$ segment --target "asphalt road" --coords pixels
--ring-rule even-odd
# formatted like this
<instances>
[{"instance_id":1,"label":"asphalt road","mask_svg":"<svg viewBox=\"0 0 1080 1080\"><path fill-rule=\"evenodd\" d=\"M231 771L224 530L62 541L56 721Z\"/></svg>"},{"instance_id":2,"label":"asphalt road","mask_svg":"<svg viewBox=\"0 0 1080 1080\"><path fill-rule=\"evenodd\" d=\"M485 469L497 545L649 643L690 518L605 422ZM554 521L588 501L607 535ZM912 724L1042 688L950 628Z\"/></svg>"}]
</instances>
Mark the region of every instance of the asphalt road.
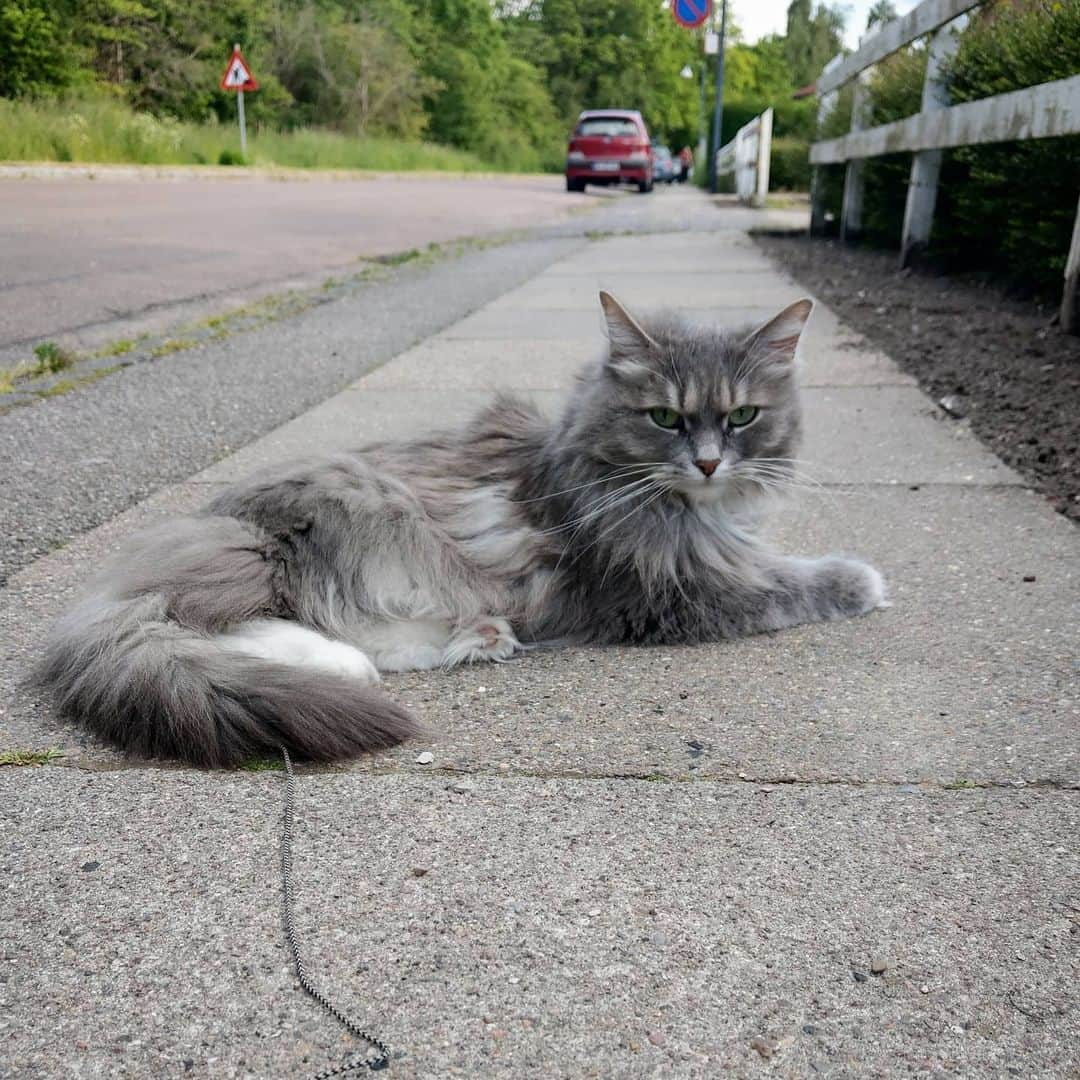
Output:
<instances>
[{"instance_id":1,"label":"asphalt road","mask_svg":"<svg viewBox=\"0 0 1080 1080\"><path fill-rule=\"evenodd\" d=\"M87 335L116 324L116 337L125 334L134 320L171 315L171 309L224 294L274 290L355 264L359 259L401 252L435 243L554 222L598 201L596 196L565 193L561 177L320 179L230 178L115 179L99 172L96 178L0 179L0 357L46 338L82 344Z\"/></svg>"}]
</instances>

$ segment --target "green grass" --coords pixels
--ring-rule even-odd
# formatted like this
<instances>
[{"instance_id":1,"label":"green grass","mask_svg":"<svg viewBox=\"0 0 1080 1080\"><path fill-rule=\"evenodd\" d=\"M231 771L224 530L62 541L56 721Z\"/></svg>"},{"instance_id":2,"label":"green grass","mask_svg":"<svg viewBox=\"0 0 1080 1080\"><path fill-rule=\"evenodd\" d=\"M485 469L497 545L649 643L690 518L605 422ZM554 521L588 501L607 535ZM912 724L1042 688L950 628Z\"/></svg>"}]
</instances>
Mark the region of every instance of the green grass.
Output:
<instances>
[{"instance_id":1,"label":"green grass","mask_svg":"<svg viewBox=\"0 0 1080 1080\"><path fill-rule=\"evenodd\" d=\"M93 355L96 358L106 358L123 356L132 351L136 346L137 342L132 339L119 339L98 349Z\"/></svg>"},{"instance_id":2,"label":"green grass","mask_svg":"<svg viewBox=\"0 0 1080 1080\"><path fill-rule=\"evenodd\" d=\"M284 771L284 763L282 758L252 758L246 760L239 764L238 769L244 771L254 772L273 771Z\"/></svg>"},{"instance_id":3,"label":"green grass","mask_svg":"<svg viewBox=\"0 0 1080 1080\"><path fill-rule=\"evenodd\" d=\"M439 145L378 136L350 137L329 131L310 129L287 132L249 132L247 157L239 157L237 129L232 125L184 123L133 111L121 101L91 96L39 101L0 99L0 161L26 162L115 163L157 165L249 165L328 169L403 171L423 170L462 172L492 171L493 167L472 154Z\"/></svg>"},{"instance_id":4,"label":"green grass","mask_svg":"<svg viewBox=\"0 0 1080 1080\"><path fill-rule=\"evenodd\" d=\"M190 338L182 338L168 339L153 347L148 354L151 358L157 359L171 354L175 352L185 350L194 347L198 342Z\"/></svg>"},{"instance_id":5,"label":"green grass","mask_svg":"<svg viewBox=\"0 0 1080 1080\"><path fill-rule=\"evenodd\" d=\"M11 750L0 752L0 766L36 766L46 764L63 756L63 752L56 748L51 748L46 750Z\"/></svg>"},{"instance_id":6,"label":"green grass","mask_svg":"<svg viewBox=\"0 0 1080 1080\"><path fill-rule=\"evenodd\" d=\"M15 388L16 383L20 378L24 377L27 369L21 366L11 368L0 368L0 395L6 394L12 392Z\"/></svg>"}]
</instances>

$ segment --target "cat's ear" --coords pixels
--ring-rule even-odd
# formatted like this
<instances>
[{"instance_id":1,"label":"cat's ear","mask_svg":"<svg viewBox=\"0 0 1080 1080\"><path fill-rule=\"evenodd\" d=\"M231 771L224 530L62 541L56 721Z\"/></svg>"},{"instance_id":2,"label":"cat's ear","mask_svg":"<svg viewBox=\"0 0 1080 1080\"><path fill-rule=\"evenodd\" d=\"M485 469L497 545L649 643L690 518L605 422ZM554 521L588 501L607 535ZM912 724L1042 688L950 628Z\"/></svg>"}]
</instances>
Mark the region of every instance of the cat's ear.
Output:
<instances>
[{"instance_id":1,"label":"cat's ear","mask_svg":"<svg viewBox=\"0 0 1080 1080\"><path fill-rule=\"evenodd\" d=\"M813 300L803 298L791 304L772 319L748 336L744 344L747 351L763 358L767 355L780 363L793 363L799 340L814 306Z\"/></svg>"},{"instance_id":2,"label":"cat's ear","mask_svg":"<svg viewBox=\"0 0 1080 1080\"><path fill-rule=\"evenodd\" d=\"M606 322L612 358L640 355L643 351L656 347L656 344L616 298L606 291L600 291L599 296Z\"/></svg>"}]
</instances>

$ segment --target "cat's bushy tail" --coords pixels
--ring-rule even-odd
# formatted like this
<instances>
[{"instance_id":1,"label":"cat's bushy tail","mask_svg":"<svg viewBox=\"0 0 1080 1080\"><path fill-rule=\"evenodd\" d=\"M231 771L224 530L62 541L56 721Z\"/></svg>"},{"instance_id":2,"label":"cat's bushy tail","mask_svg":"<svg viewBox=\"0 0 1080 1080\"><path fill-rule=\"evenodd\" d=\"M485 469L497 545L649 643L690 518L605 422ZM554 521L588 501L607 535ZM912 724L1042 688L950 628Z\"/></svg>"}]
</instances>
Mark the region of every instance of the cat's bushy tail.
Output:
<instances>
[{"instance_id":1,"label":"cat's bushy tail","mask_svg":"<svg viewBox=\"0 0 1080 1080\"><path fill-rule=\"evenodd\" d=\"M231 518L186 518L142 537L54 628L32 681L49 690L64 713L118 748L144 756L173 758L204 766L232 766L254 756L276 755L282 745L299 759L329 762L397 743L421 730L411 715L379 690L344 675L247 656L225 647L216 637L229 623L265 614L274 604L276 565L258 531Z\"/></svg>"}]
</instances>

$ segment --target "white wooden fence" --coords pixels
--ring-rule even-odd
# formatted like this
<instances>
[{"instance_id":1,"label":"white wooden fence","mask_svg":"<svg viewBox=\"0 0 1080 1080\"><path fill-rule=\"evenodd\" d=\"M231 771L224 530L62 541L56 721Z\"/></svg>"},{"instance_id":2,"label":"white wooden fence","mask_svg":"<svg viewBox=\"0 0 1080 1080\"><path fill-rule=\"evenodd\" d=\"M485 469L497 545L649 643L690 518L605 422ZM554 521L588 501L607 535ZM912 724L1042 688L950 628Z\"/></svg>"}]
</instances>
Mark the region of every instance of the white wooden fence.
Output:
<instances>
[{"instance_id":1,"label":"white wooden fence","mask_svg":"<svg viewBox=\"0 0 1080 1080\"><path fill-rule=\"evenodd\" d=\"M901 265L908 266L929 243L944 149L979 144L1080 134L1080 75L950 107L942 66L957 49L957 27L949 25L984 0L926 0L906 15L887 23L850 56L833 58L817 82L820 120L834 109L839 88L856 79L850 134L812 144L809 157L813 170L811 231L820 232L824 225L821 166L846 163L840 230L842 238L851 240L860 233L863 193L862 160L888 153L913 152L901 241ZM931 34L921 112L906 119L867 129L865 78L871 66L927 34ZM1066 269L1060 322L1066 330L1080 333L1080 192L1077 213Z\"/></svg>"},{"instance_id":2,"label":"white wooden fence","mask_svg":"<svg viewBox=\"0 0 1080 1080\"><path fill-rule=\"evenodd\" d=\"M718 178L734 172L736 193L741 201L751 206L763 206L768 193L773 119L773 110L771 107L738 130L732 140L716 152L716 174Z\"/></svg>"}]
</instances>

